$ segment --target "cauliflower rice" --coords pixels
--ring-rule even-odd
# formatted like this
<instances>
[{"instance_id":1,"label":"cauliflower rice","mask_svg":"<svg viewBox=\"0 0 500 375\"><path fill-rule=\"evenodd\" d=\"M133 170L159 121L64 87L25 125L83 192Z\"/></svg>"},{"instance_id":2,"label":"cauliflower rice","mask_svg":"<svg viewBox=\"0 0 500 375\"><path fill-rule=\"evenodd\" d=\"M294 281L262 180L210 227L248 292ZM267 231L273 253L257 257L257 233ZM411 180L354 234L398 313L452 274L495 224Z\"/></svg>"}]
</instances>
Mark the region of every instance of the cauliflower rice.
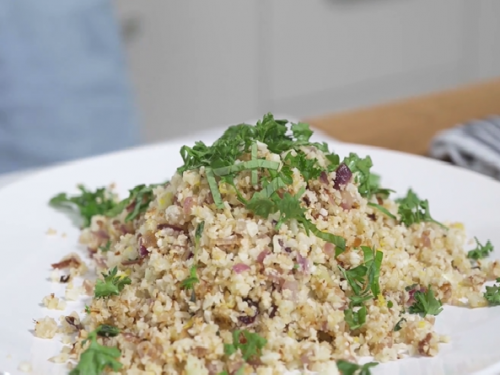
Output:
<instances>
[{"instance_id":1,"label":"cauliflower rice","mask_svg":"<svg viewBox=\"0 0 500 375\"><path fill-rule=\"evenodd\" d=\"M319 178L306 180L298 168L292 168L292 183L281 189L293 196L299 195L306 217L318 230L345 238L345 250L336 256L337 247L309 232L295 219L283 222L277 230L280 213L272 213L266 218L257 215L239 201L236 189L247 199L262 188L252 184L252 171L244 170L234 177L234 186L220 179L217 186L223 200L223 209L216 206L205 166L176 173L169 182L155 187L147 210L131 221L125 221L133 207L128 207L116 216L94 215L89 226L82 231L80 242L89 248L98 271L105 273L117 266L117 276L131 281L119 294L104 298L94 298L76 326L66 324L66 332L76 331L76 339L69 356L76 361L89 345L83 340L102 323L120 329L118 336L98 338L99 343L120 349L121 374L218 374L225 371L230 374L281 374L289 370L307 370L330 374L337 373L336 361L340 359L357 362L360 357L371 356L377 361L392 361L410 355L434 356L447 338L434 331L435 316L409 313L415 286L432 289L436 298L444 304L459 306L480 307L488 305L481 291L484 282L500 276L499 262L471 262L463 248L467 237L460 223L447 223L447 228L433 221L423 221L407 226L399 221L398 203L388 198L362 197L356 173L344 184L335 184L338 170L328 170L329 160L326 153L313 144L302 145L281 153L271 152L265 143L257 142L257 158L284 164L288 153L302 153L324 170ZM364 264L363 245L383 254L379 275L380 293L365 301L366 322L353 330L345 320L353 290L342 270L349 270ZM226 356L224 345L232 343L234 330L246 330L256 333L267 340L260 356L244 363L240 351ZM37 321L37 336L51 338L55 333L55 320ZM183 281L189 278L194 265L198 281L192 290L183 287ZM60 308L57 299L43 301L50 308ZM244 152L238 159L237 164L249 160L252 156ZM75 287L70 282L69 299L75 299ZM196 239L196 231L203 222L204 227L200 237ZM392 215L387 215L373 204L380 205ZM268 173L262 168L259 177ZM92 291L94 283L86 281Z\"/></svg>"}]
</instances>

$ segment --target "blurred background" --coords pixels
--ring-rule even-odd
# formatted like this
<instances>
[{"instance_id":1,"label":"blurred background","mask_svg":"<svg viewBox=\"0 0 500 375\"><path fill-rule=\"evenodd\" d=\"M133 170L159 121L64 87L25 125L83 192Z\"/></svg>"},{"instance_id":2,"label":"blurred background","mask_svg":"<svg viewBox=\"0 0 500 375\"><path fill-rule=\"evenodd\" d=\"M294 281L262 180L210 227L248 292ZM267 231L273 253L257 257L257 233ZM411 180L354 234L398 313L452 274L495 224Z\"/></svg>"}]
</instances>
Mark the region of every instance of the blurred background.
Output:
<instances>
[{"instance_id":1,"label":"blurred background","mask_svg":"<svg viewBox=\"0 0 500 375\"><path fill-rule=\"evenodd\" d=\"M122 27L132 80L141 114L144 140L154 141L196 130L258 117L268 111L283 113L302 118L377 104L397 99L458 86L500 75L500 1L496 0L293 0L247 1L218 0L214 1L150 1L116 0L114 4Z\"/></svg>"},{"instance_id":2,"label":"blurred background","mask_svg":"<svg viewBox=\"0 0 500 375\"><path fill-rule=\"evenodd\" d=\"M198 0L183 1L123 0L48 0L39 3L34 0L0 1L0 79L0 172L11 172L193 134L200 131L258 118L269 111L301 119L328 130L330 123L314 120L326 115L350 111L500 77L500 0L274 0L270 1ZM407 130L394 119L391 129L381 131L392 134L391 144L373 142L366 134L373 134L369 122L345 119L343 129L331 128L328 134L343 140L372 144L424 154L429 140L414 149ZM424 132L432 136L438 129L426 120ZM453 103L447 113L461 109Z\"/></svg>"}]
</instances>

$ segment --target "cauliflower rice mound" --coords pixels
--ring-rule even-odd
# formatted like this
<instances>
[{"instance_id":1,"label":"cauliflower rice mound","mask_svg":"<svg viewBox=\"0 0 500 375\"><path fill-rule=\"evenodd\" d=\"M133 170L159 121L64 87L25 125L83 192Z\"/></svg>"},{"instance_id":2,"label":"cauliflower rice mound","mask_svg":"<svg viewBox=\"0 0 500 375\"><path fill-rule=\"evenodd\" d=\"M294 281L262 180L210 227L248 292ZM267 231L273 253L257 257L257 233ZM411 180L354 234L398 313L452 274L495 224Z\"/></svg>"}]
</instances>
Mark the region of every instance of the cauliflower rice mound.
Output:
<instances>
[{"instance_id":1,"label":"cauliflower rice mound","mask_svg":"<svg viewBox=\"0 0 500 375\"><path fill-rule=\"evenodd\" d=\"M390 199L366 198L360 195L356 174L345 184L336 187L336 171L323 172L321 178L306 180L297 168L293 168L293 183L281 189L293 196L302 191L301 202L306 217L321 231L344 237L346 250L336 257L336 246L307 231L295 220L286 221L276 230L279 212L264 218L247 209L238 199L235 188L247 199L261 189L251 183L251 171L243 171L234 178L234 187L222 180L217 183L224 203L223 209L217 207L207 179L207 168L203 167L176 173L168 183L156 186L148 209L133 221L125 222L131 206L115 217L94 216L89 227L83 230L80 241L89 248L99 272L106 272L116 266L120 277L128 276L131 281L118 296L91 299L90 313L83 317L71 355L75 360L88 347L81 344L89 332L104 323L119 328L121 333L115 337L99 338L99 342L120 349L121 374L186 374L215 375L221 372L248 374L281 374L289 370L305 370L336 374L335 361L341 359L356 362L363 356L373 356L376 361L393 361L408 355L435 356L438 352L438 344L448 339L433 330L435 316L409 313L414 284L432 289L436 298L449 305L476 307L488 305L480 291L484 282L500 276L500 267L497 262L472 264L464 250L466 238L462 224L447 224L447 228L430 221L406 226L368 203L377 203L399 219L398 203ZM383 253L379 279L380 294L366 301L366 324L352 330L344 318L353 290L342 271L362 265L364 258L360 246L367 246ZM231 343L234 330L245 330L257 333L267 340L260 357L244 366L240 351L225 357L224 344ZM283 163L287 154L301 152L325 169L330 163L323 151L313 145L300 146L291 151L272 153L265 144L258 142L258 159ZM183 281L189 278L194 265L199 279L193 290L183 287ZM204 228L197 242L196 230L203 222ZM248 153L238 158L241 162L251 159ZM102 251L109 239L111 243L109 251Z\"/></svg>"}]
</instances>

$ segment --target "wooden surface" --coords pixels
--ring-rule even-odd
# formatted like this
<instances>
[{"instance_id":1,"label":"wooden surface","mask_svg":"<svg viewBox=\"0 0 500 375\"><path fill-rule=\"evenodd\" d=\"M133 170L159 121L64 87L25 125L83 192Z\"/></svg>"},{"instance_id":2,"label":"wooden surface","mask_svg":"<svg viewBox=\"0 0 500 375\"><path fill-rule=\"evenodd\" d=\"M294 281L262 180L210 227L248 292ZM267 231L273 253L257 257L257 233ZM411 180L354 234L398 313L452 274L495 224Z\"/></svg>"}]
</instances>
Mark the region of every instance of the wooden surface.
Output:
<instances>
[{"instance_id":1,"label":"wooden surface","mask_svg":"<svg viewBox=\"0 0 500 375\"><path fill-rule=\"evenodd\" d=\"M494 80L457 89L399 101L375 107L305 119L312 126L322 130L341 141L373 145L406 152L423 155L427 154L431 139L441 130L449 128L469 120L496 114L500 116L500 79Z\"/></svg>"}]
</instances>

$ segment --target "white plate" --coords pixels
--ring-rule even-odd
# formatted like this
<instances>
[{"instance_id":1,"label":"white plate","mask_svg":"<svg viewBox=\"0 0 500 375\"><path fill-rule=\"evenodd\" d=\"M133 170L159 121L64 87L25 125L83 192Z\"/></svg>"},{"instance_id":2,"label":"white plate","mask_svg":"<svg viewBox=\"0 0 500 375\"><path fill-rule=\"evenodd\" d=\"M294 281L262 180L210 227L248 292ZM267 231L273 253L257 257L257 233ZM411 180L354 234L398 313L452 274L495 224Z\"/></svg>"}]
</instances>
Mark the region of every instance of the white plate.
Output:
<instances>
[{"instance_id":1,"label":"white plate","mask_svg":"<svg viewBox=\"0 0 500 375\"><path fill-rule=\"evenodd\" d=\"M45 171L8 186L0 191L0 249L2 256L0 263L0 373L19 374L18 366L23 360L31 363L36 374L66 374L64 366L51 364L46 359L58 353L58 342L33 338L33 320L48 315L56 317L61 313L53 313L40 306L42 298L52 292L61 295L62 291L59 285L49 282L50 265L71 251L84 251L76 245L79 231L65 215L50 208L46 202L58 192L73 192L78 182L93 188L115 182L121 195L138 183L157 183L169 178L180 163L179 148L187 141L177 141L171 143L79 161ZM451 220L465 223L468 233L483 241L489 239L500 247L500 220L498 214L500 206L500 184L486 177L425 158L358 145L336 144L333 149L342 156L354 151L361 155L371 155L375 165L374 170L382 175L383 186L395 189L401 195L411 186L421 197L429 199L433 216L439 220ZM451 336L451 343L440 345L440 354L434 358L412 358L380 365L373 370L373 374L468 374L476 372L483 374L500 374L500 307L470 310L463 308L447 307L437 318L436 331ZM81 311L83 303L69 302L67 311ZM45 235L49 227L56 229L58 234L54 236ZM500 258L498 249L492 257Z\"/></svg>"}]
</instances>

